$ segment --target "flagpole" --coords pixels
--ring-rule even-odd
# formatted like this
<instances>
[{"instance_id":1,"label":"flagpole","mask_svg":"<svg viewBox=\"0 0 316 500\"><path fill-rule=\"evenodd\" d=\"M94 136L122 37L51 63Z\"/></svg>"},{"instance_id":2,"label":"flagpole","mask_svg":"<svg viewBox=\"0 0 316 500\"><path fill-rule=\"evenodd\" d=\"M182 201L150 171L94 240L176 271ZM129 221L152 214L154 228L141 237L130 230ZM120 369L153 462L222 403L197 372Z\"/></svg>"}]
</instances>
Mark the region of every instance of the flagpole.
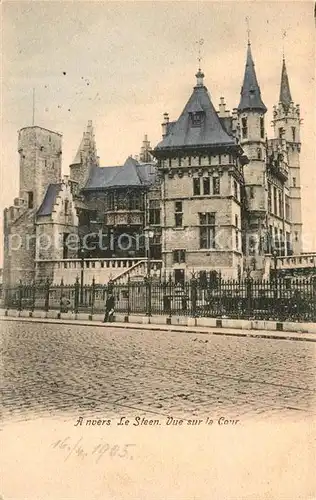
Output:
<instances>
[{"instance_id":1,"label":"flagpole","mask_svg":"<svg viewBox=\"0 0 316 500\"><path fill-rule=\"evenodd\" d=\"M33 88L33 99L32 114L32 126L34 126L35 120L35 88Z\"/></svg>"}]
</instances>

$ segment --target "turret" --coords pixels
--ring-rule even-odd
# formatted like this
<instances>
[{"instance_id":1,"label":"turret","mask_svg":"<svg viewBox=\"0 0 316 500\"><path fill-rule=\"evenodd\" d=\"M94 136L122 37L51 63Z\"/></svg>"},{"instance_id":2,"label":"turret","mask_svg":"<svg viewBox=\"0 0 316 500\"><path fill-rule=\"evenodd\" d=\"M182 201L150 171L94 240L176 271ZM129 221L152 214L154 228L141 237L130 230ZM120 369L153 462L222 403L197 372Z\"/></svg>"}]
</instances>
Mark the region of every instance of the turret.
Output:
<instances>
[{"instance_id":1,"label":"turret","mask_svg":"<svg viewBox=\"0 0 316 500\"><path fill-rule=\"evenodd\" d=\"M241 145L249 161L244 167L244 174L246 201L249 218L249 223L246 229L247 233L247 245L245 249L246 254L251 254L253 259L256 254L263 254L263 248L260 242L265 238L266 228L265 220L267 205L265 185L265 129L264 116L267 110L261 96L261 93L256 74L254 61L252 55L250 41L248 40L246 63L241 93L240 101L237 110L238 124L236 130Z\"/></svg>"},{"instance_id":2,"label":"turret","mask_svg":"<svg viewBox=\"0 0 316 500\"><path fill-rule=\"evenodd\" d=\"M36 126L24 127L19 131L18 142L18 150L20 157L20 183L19 196L24 202L27 209L38 208L41 203L47 187L51 183L58 183L61 178L61 173L62 137L59 133Z\"/></svg>"},{"instance_id":3,"label":"turret","mask_svg":"<svg viewBox=\"0 0 316 500\"><path fill-rule=\"evenodd\" d=\"M274 106L273 111L274 141L279 144L280 149L285 150L288 161L288 174L287 187L289 195L289 207L286 218L290 224L291 230L290 241L291 239L291 249L295 255L302 251L302 225L301 204L300 159L301 142L300 141L300 128L301 122L299 105L293 102L285 60L283 55L279 99L278 105Z\"/></svg>"},{"instance_id":4,"label":"turret","mask_svg":"<svg viewBox=\"0 0 316 500\"><path fill-rule=\"evenodd\" d=\"M99 158L97 154L94 132L92 122L90 119L88 122L87 128L83 135L81 142L74 159L70 167L70 176L71 180L77 182L79 189L84 187L90 175L91 169L95 167L99 166Z\"/></svg>"},{"instance_id":5,"label":"turret","mask_svg":"<svg viewBox=\"0 0 316 500\"><path fill-rule=\"evenodd\" d=\"M139 157L139 160L144 163L146 163L151 161L150 148L150 142L148 139L147 134L145 134Z\"/></svg>"}]
</instances>

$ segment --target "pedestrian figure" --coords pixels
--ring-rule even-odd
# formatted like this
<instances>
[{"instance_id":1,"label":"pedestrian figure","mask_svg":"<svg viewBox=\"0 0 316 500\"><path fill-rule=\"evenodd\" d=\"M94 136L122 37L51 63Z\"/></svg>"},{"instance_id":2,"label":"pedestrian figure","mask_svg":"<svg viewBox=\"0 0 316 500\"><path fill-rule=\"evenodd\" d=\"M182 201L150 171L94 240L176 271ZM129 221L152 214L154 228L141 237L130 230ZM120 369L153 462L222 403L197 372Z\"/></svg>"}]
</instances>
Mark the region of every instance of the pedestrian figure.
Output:
<instances>
[{"instance_id":1,"label":"pedestrian figure","mask_svg":"<svg viewBox=\"0 0 316 500\"><path fill-rule=\"evenodd\" d=\"M113 294L112 293L108 293L108 294L105 306L105 314L103 323L104 322L109 322L113 320L114 311L114 307L115 303Z\"/></svg>"},{"instance_id":2,"label":"pedestrian figure","mask_svg":"<svg viewBox=\"0 0 316 500\"><path fill-rule=\"evenodd\" d=\"M61 313L68 313L68 312L70 305L70 300L63 294L60 300L60 309Z\"/></svg>"}]
</instances>

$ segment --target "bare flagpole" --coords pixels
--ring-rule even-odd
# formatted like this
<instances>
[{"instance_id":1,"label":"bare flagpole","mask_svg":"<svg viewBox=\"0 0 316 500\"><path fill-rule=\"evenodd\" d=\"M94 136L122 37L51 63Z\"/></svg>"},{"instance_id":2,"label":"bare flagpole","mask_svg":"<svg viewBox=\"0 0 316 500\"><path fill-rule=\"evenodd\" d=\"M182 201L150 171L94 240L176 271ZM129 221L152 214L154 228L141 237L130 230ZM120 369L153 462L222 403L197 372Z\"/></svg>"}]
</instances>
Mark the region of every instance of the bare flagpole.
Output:
<instances>
[{"instance_id":1,"label":"bare flagpole","mask_svg":"<svg viewBox=\"0 0 316 500\"><path fill-rule=\"evenodd\" d=\"M34 126L35 120L35 88L33 88L33 98L32 113L32 126Z\"/></svg>"}]
</instances>

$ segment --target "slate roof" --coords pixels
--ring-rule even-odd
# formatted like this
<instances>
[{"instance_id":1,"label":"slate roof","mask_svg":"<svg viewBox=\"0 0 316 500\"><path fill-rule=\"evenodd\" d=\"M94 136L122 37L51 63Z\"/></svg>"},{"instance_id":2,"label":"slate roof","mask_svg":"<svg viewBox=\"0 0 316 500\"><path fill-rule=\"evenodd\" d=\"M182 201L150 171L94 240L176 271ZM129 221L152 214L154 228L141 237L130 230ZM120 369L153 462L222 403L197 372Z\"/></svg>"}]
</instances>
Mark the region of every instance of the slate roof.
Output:
<instances>
[{"instance_id":1,"label":"slate roof","mask_svg":"<svg viewBox=\"0 0 316 500\"><path fill-rule=\"evenodd\" d=\"M157 170L154 164L141 164L136 160L130 157L126 161L123 166L101 167L94 167L91 172L90 176L83 190L93 190L124 187L142 187L154 184L157 174Z\"/></svg>"},{"instance_id":2,"label":"slate roof","mask_svg":"<svg viewBox=\"0 0 316 500\"><path fill-rule=\"evenodd\" d=\"M61 186L60 182L56 184L52 184L48 185L43 201L37 212L37 216L40 216L51 215L52 211L55 201L57 195L61 187Z\"/></svg>"},{"instance_id":3,"label":"slate roof","mask_svg":"<svg viewBox=\"0 0 316 500\"><path fill-rule=\"evenodd\" d=\"M283 57L282 71L281 78L280 93L279 102L283 104L285 110L287 111L289 108L292 101L292 98L289 83L286 67L285 60Z\"/></svg>"},{"instance_id":4,"label":"slate roof","mask_svg":"<svg viewBox=\"0 0 316 500\"><path fill-rule=\"evenodd\" d=\"M243 83L241 91L241 97L238 109L240 111L252 110L253 109L261 111L265 113L267 109L262 100L260 88L257 79L253 60L251 50L251 46L249 42L248 44L246 64Z\"/></svg>"},{"instance_id":5,"label":"slate roof","mask_svg":"<svg viewBox=\"0 0 316 500\"><path fill-rule=\"evenodd\" d=\"M186 105L177 121L170 124L167 135L163 139L156 147L154 151L166 150L176 148L195 146L230 145L236 144L235 139L226 132L222 126L220 120L212 103L207 88L203 85L197 85L194 89ZM200 126L194 126L191 120L190 114L203 112L202 122Z\"/></svg>"},{"instance_id":6,"label":"slate roof","mask_svg":"<svg viewBox=\"0 0 316 500\"><path fill-rule=\"evenodd\" d=\"M81 155L81 153L84 148L84 137L83 137L80 144L76 154L72 163L72 165L80 164L82 160Z\"/></svg>"}]
</instances>

